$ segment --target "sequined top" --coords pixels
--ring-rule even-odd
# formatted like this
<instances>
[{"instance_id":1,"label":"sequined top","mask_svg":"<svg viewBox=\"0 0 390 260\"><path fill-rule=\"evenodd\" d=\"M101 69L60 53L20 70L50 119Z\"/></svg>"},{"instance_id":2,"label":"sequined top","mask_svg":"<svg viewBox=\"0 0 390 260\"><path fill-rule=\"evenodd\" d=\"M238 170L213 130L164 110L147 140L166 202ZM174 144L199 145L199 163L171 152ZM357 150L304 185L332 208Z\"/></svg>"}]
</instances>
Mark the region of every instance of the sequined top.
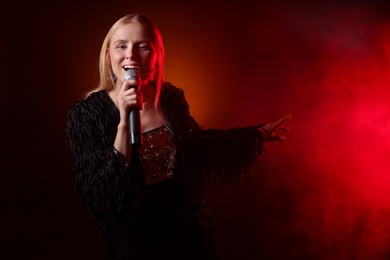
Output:
<instances>
[{"instance_id":1,"label":"sequined top","mask_svg":"<svg viewBox=\"0 0 390 260\"><path fill-rule=\"evenodd\" d=\"M152 184L168 179L172 177L175 164L176 154L176 148L174 142L173 137L169 130L166 126L163 126L144 133L143 138L144 142L142 147L139 148L140 153L144 159L143 164L143 169L145 176L145 183L148 185Z\"/></svg>"}]
</instances>

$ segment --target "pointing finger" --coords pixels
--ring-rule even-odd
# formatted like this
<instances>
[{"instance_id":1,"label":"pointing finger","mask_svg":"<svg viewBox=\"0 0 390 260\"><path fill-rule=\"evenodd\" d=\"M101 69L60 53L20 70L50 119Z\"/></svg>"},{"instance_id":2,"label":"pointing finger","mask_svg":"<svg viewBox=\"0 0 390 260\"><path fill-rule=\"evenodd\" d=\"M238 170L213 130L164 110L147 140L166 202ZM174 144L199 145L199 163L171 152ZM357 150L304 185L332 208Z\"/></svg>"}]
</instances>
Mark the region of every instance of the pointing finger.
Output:
<instances>
[{"instance_id":1,"label":"pointing finger","mask_svg":"<svg viewBox=\"0 0 390 260\"><path fill-rule=\"evenodd\" d=\"M291 114L289 114L280 119L276 122L275 123L276 125L280 125L291 117Z\"/></svg>"}]
</instances>

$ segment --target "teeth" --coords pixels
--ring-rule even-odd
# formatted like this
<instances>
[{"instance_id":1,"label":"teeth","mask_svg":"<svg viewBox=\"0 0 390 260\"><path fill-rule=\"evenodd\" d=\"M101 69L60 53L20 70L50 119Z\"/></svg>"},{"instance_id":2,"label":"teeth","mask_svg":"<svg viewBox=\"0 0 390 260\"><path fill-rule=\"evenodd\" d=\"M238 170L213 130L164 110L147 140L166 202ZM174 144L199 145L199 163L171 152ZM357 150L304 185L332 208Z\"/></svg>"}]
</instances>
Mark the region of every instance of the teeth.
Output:
<instances>
[{"instance_id":1,"label":"teeth","mask_svg":"<svg viewBox=\"0 0 390 260\"><path fill-rule=\"evenodd\" d=\"M131 68L138 69L137 67L129 65L125 65L124 64L123 69L127 70Z\"/></svg>"}]
</instances>

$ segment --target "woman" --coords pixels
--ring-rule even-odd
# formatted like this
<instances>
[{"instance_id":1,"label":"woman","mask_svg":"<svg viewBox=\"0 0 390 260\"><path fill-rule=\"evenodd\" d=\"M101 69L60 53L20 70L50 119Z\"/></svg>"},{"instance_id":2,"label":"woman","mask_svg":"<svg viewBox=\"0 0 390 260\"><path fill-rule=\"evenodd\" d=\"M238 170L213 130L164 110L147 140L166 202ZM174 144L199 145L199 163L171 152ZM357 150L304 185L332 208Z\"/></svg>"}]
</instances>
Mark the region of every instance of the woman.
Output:
<instances>
[{"instance_id":1,"label":"woman","mask_svg":"<svg viewBox=\"0 0 390 260\"><path fill-rule=\"evenodd\" d=\"M93 215L102 225L107 246L107 253L110 259L217 259L213 240L213 227L209 212L201 196L201 189L204 184L219 185L237 184L243 177L258 174L263 141L284 140L284 137L275 134L276 129L285 129L281 124L290 117L288 115L276 122L259 126L224 130L203 130L190 114L183 91L164 81L164 49L161 35L157 27L145 16L134 14L123 17L112 26L105 39L101 50L99 66L100 72L100 84L98 88L73 106L68 115L68 133L73 163L73 171L76 177L76 187ZM129 110L139 108L142 125L143 145L138 148L129 144ZM126 70L130 68L139 70L140 80L124 80ZM139 85L139 90L130 86Z\"/></svg>"}]
</instances>

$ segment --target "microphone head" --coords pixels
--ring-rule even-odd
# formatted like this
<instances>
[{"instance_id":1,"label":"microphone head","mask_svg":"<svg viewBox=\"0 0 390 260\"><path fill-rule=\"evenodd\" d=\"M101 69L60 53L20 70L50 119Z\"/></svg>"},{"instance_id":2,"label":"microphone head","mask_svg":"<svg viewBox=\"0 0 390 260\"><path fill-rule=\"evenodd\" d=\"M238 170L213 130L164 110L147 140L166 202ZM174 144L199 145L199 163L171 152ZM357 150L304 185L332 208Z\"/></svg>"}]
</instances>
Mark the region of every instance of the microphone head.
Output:
<instances>
[{"instance_id":1,"label":"microphone head","mask_svg":"<svg viewBox=\"0 0 390 260\"><path fill-rule=\"evenodd\" d=\"M137 69L133 68L128 68L130 69L126 70L124 77L124 80L134 80L138 82L139 78L139 74Z\"/></svg>"}]
</instances>

